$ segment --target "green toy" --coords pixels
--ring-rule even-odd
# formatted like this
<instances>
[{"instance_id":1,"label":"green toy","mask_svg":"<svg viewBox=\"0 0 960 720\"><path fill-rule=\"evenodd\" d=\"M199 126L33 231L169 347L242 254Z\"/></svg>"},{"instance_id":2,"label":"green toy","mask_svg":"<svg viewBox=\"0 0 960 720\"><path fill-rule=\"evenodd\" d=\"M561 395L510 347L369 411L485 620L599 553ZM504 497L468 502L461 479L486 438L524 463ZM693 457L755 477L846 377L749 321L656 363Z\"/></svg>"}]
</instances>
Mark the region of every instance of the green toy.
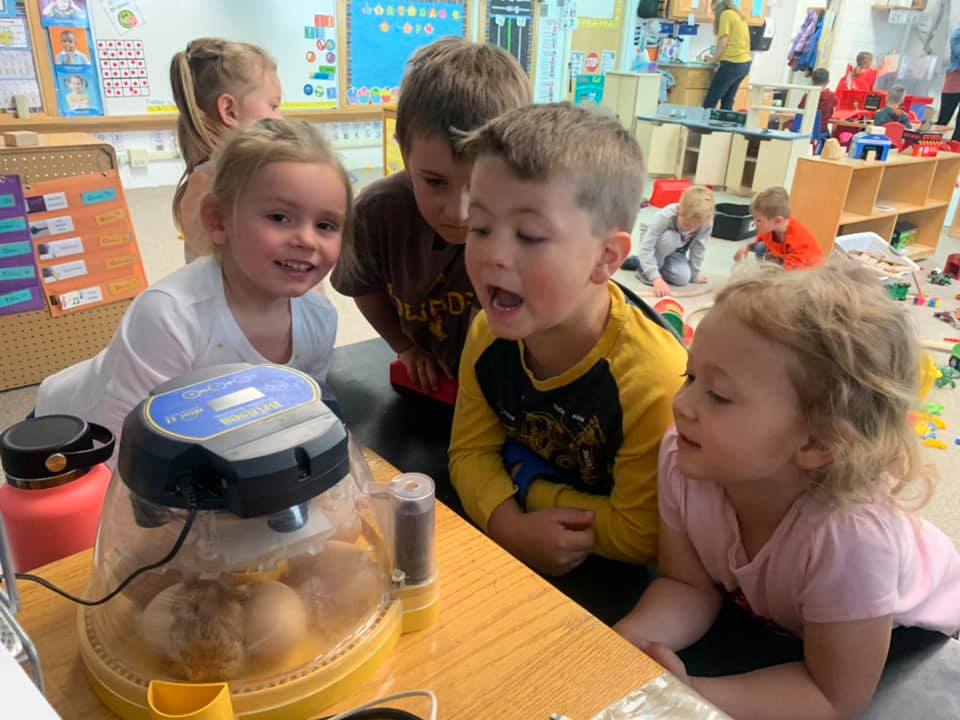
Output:
<instances>
[{"instance_id":1,"label":"green toy","mask_svg":"<svg viewBox=\"0 0 960 720\"><path fill-rule=\"evenodd\" d=\"M957 380L960 380L960 373L952 367L944 367L939 369L942 376L935 381L935 386L941 389L948 386L952 389L955 389L957 384Z\"/></svg>"}]
</instances>

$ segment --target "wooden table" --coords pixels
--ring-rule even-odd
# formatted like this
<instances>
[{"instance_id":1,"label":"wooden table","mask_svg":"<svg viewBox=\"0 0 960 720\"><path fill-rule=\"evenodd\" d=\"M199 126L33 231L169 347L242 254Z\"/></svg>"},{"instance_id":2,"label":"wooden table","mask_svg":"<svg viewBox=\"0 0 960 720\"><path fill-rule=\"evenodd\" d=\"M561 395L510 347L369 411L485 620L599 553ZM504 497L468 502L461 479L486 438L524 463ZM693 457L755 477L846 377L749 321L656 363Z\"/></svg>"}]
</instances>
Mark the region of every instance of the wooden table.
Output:
<instances>
[{"instance_id":1,"label":"wooden table","mask_svg":"<svg viewBox=\"0 0 960 720\"><path fill-rule=\"evenodd\" d=\"M403 636L393 654L352 699L330 710L337 712L390 693L419 688L432 689L439 699L440 716L445 720L481 718L547 720L553 711L575 720L586 720L663 672L658 665L441 504L437 508L437 559L441 598L440 618L432 628ZM76 626L76 606L31 583L20 583L24 609L18 617L37 647L43 668L49 701L64 719L98 720L117 717L98 701L88 684L80 657ZM37 573L73 593L83 593L92 562L90 550L40 568ZM367 451L375 477L387 480L396 474L394 467ZM404 705L414 711L424 705Z\"/></svg>"}]
</instances>

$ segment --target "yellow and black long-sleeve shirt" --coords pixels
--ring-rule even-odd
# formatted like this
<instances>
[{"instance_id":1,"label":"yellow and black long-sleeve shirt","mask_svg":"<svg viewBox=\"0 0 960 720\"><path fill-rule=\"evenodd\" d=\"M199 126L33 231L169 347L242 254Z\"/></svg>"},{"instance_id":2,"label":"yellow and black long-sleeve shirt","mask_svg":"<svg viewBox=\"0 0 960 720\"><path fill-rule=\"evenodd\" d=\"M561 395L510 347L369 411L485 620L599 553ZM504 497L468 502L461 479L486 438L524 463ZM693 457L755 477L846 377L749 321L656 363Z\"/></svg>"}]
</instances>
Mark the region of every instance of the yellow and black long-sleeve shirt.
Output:
<instances>
[{"instance_id":1,"label":"yellow and black long-sleeve shirt","mask_svg":"<svg viewBox=\"0 0 960 720\"><path fill-rule=\"evenodd\" d=\"M484 530L494 509L514 495L517 490L503 464L502 451L507 438L522 443L563 474L563 483L536 479L527 493L527 511L559 507L583 508L595 512L595 552L604 557L640 563L656 560L658 520L656 481L658 448L663 434L672 423L672 399L681 385L687 353L672 334L627 303L621 290L610 282L611 309L604 333L589 354L563 375L539 381L525 364L523 342L498 339L491 331L484 311L472 323L461 361L459 387L450 452L451 479L469 516Z\"/></svg>"}]
</instances>

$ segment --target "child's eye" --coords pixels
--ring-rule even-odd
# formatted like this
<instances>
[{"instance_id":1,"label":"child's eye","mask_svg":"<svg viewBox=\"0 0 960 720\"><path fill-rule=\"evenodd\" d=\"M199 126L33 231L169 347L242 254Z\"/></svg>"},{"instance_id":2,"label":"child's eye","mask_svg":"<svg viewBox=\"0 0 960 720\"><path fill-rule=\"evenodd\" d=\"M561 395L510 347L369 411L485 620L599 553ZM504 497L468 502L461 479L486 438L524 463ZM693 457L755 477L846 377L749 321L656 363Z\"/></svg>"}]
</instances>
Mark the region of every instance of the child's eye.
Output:
<instances>
[{"instance_id":1,"label":"child's eye","mask_svg":"<svg viewBox=\"0 0 960 720\"><path fill-rule=\"evenodd\" d=\"M489 229L485 227L470 227L467 234L482 237L486 237L489 233Z\"/></svg>"},{"instance_id":2,"label":"child's eye","mask_svg":"<svg viewBox=\"0 0 960 720\"><path fill-rule=\"evenodd\" d=\"M695 376L688 371L684 371L680 376L685 379L685 385L689 385L695 380Z\"/></svg>"},{"instance_id":3,"label":"child's eye","mask_svg":"<svg viewBox=\"0 0 960 720\"><path fill-rule=\"evenodd\" d=\"M523 244L532 245L540 244L546 240L546 238L527 235L522 233L518 233L518 237Z\"/></svg>"},{"instance_id":4,"label":"child's eye","mask_svg":"<svg viewBox=\"0 0 960 720\"><path fill-rule=\"evenodd\" d=\"M711 398L715 402L719 404L729 404L731 401L727 398L720 395L712 390L706 391L707 396Z\"/></svg>"},{"instance_id":5,"label":"child's eye","mask_svg":"<svg viewBox=\"0 0 960 720\"><path fill-rule=\"evenodd\" d=\"M424 178L427 185L434 188L439 188L447 186L447 181L443 179L439 178Z\"/></svg>"},{"instance_id":6,"label":"child's eye","mask_svg":"<svg viewBox=\"0 0 960 720\"><path fill-rule=\"evenodd\" d=\"M327 221L323 221L318 223L316 227L322 232L336 232L338 229L337 225L331 222Z\"/></svg>"},{"instance_id":7,"label":"child's eye","mask_svg":"<svg viewBox=\"0 0 960 720\"><path fill-rule=\"evenodd\" d=\"M274 222L280 223L284 222L288 219L286 214L277 212L273 213L268 213L266 217L270 220Z\"/></svg>"}]
</instances>

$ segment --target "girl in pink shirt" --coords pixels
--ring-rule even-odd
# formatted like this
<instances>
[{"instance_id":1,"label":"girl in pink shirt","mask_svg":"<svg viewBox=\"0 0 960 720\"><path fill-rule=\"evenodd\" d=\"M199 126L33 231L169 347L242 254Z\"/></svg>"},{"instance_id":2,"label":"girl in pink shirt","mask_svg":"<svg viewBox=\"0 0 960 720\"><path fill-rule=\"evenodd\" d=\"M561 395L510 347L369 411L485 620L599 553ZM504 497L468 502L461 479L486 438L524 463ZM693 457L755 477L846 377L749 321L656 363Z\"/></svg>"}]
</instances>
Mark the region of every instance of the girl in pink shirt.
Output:
<instances>
[{"instance_id":1,"label":"girl in pink shirt","mask_svg":"<svg viewBox=\"0 0 960 720\"><path fill-rule=\"evenodd\" d=\"M665 435L660 452L658 484L660 513L659 575L617 630L731 716L782 720L854 717L869 703L884 667L894 626L915 626L952 635L960 629L960 556L948 537L911 511L929 497L931 488L907 414L917 395L918 349L907 317L866 270L847 261L832 261L821 268L787 273L767 265L739 276L719 294L716 305L700 324L689 356L686 383L674 400L675 427ZM803 639L804 659L740 675L690 679L675 652L702 638L719 614L724 596L735 597L757 616Z\"/></svg>"}]
</instances>

